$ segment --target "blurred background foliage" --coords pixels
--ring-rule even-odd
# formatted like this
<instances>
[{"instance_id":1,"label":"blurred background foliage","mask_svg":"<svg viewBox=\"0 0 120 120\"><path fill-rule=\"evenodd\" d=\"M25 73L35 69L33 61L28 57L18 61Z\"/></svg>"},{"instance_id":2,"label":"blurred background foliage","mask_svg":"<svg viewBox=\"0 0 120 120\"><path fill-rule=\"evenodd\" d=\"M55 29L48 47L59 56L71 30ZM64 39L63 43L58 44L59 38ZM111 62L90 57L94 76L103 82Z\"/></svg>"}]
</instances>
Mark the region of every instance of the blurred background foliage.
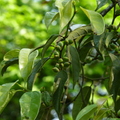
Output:
<instances>
[{"instance_id":1,"label":"blurred background foliage","mask_svg":"<svg viewBox=\"0 0 120 120\"><path fill-rule=\"evenodd\" d=\"M33 48L43 44L52 34L55 34L59 33L59 20L54 21L48 30L46 28L44 22L44 17L46 12L51 11L57 11L57 9L54 4L55 0L0 0L0 61L2 61L4 54L10 50L14 49L29 48ZM53 66L53 64L50 60L45 66L42 71L42 72L38 77L36 84L35 89L45 89L49 91L51 90L51 86L53 85L53 76L56 74L51 70ZM9 103L7 107L0 116L0 120L20 120L20 113L19 102L17 97L22 95L18 92L13 98L11 102ZM73 20L73 24L89 24L89 21L79 8L81 6L88 9L93 10L95 10L97 6L96 0L83 0L77 1L79 2L76 2L77 9L77 13L74 19ZM18 79L20 80L20 76L17 65L15 65L8 68L6 74L5 72L4 76L0 76L0 84L2 84L9 81L9 82L14 81ZM102 63L98 62L97 62L87 66L85 66L86 68L85 74L89 75L91 77L99 77L103 75L104 67ZM113 11L112 9L106 16L105 19L106 24L111 24L112 19L111 19ZM103 11L101 10L105 8L110 4L107 4L100 9L97 11ZM115 24L117 23L120 18L116 18ZM91 67L92 66L93 69L90 69ZM68 119L67 117L66 115L66 119Z\"/></svg>"}]
</instances>

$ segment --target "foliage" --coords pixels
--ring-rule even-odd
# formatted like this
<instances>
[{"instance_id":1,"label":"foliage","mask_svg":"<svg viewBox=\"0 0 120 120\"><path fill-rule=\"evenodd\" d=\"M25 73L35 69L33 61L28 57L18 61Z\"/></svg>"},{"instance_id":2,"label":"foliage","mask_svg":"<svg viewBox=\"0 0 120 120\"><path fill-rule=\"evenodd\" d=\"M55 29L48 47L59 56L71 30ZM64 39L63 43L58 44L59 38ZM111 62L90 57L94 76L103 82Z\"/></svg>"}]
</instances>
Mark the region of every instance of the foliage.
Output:
<instances>
[{"instance_id":1,"label":"foliage","mask_svg":"<svg viewBox=\"0 0 120 120\"><path fill-rule=\"evenodd\" d=\"M87 8L81 1L69 0L54 0L56 12L50 11L46 13L44 19L45 24L48 29L55 20L59 26L59 31L54 34L48 33L47 37L50 36L45 42L36 47L29 48L15 49L11 50L5 54L1 63L1 74L3 75L7 72L7 68L11 67L12 65L17 63L19 67L19 71L21 75L19 79L14 82L10 82L4 83L0 86L0 114L4 110L7 105L17 93L21 93L18 99L19 99L21 118L23 120L41 120L45 119L47 120L52 119L51 116L52 116L51 112L55 110L58 118L61 120L65 119L82 120L108 120L116 120L120 118L120 88L119 84L120 64L120 24L118 20L120 13L120 0L96 0L97 6L95 10ZM51 84L46 84L40 76L44 74L44 69L49 69L48 74L52 73L52 77ZM107 21L107 14L111 13L111 9L113 9L113 15L109 17L113 20L109 24ZM79 21L75 22L76 19L82 19L78 17L84 16L87 22L83 24ZM36 16L32 16L33 10L28 6L22 8L26 11L31 10L31 16L34 20ZM33 28L38 30L40 27L32 25ZM26 42L29 38L29 37L24 34ZM20 10L16 8L17 12L23 14ZM68 114L70 109L72 111L72 115ZM16 22L17 25L9 27L12 29L18 25ZM3 34L2 42L4 40L5 34ZM29 24L26 23L26 27L30 27ZM48 81L51 79L46 76ZM51 67L52 69L55 72L51 72ZM73 104L72 108L68 107ZM68 118L65 116L67 112ZM15 35L19 34L16 31ZM27 15L27 12L23 13ZM50 63L49 66L46 64ZM15 1L13 0L13 4ZM21 25L25 23L21 23Z\"/></svg>"}]
</instances>

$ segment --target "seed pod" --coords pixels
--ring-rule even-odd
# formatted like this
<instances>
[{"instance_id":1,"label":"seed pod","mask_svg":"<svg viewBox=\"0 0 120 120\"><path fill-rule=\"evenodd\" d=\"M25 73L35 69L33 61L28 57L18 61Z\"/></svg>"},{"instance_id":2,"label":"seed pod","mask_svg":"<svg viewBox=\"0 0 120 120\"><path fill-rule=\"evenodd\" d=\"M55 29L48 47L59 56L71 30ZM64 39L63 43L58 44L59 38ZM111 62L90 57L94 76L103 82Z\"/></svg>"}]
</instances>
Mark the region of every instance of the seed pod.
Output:
<instances>
[{"instance_id":1,"label":"seed pod","mask_svg":"<svg viewBox=\"0 0 120 120\"><path fill-rule=\"evenodd\" d=\"M67 57L63 57L63 60L66 62L70 61L69 60L69 58Z\"/></svg>"},{"instance_id":2,"label":"seed pod","mask_svg":"<svg viewBox=\"0 0 120 120\"><path fill-rule=\"evenodd\" d=\"M73 43L73 40L68 40L69 45Z\"/></svg>"},{"instance_id":3,"label":"seed pod","mask_svg":"<svg viewBox=\"0 0 120 120\"><path fill-rule=\"evenodd\" d=\"M62 50L62 46L61 48L58 44L55 48L57 51L61 51Z\"/></svg>"},{"instance_id":4,"label":"seed pod","mask_svg":"<svg viewBox=\"0 0 120 120\"><path fill-rule=\"evenodd\" d=\"M59 68L61 66L59 65L61 64L57 63L56 62L55 67Z\"/></svg>"},{"instance_id":5,"label":"seed pod","mask_svg":"<svg viewBox=\"0 0 120 120\"><path fill-rule=\"evenodd\" d=\"M64 67L69 67L70 66L70 62L65 62L64 65Z\"/></svg>"},{"instance_id":6,"label":"seed pod","mask_svg":"<svg viewBox=\"0 0 120 120\"><path fill-rule=\"evenodd\" d=\"M63 59L61 58L57 61L60 63L64 62L63 61Z\"/></svg>"},{"instance_id":7,"label":"seed pod","mask_svg":"<svg viewBox=\"0 0 120 120\"><path fill-rule=\"evenodd\" d=\"M62 63L59 64L61 65L59 66L64 67L64 64Z\"/></svg>"},{"instance_id":8,"label":"seed pod","mask_svg":"<svg viewBox=\"0 0 120 120\"><path fill-rule=\"evenodd\" d=\"M53 69L54 72L59 72L59 68L55 67Z\"/></svg>"},{"instance_id":9,"label":"seed pod","mask_svg":"<svg viewBox=\"0 0 120 120\"><path fill-rule=\"evenodd\" d=\"M58 45L58 46L63 47L63 42L59 42Z\"/></svg>"},{"instance_id":10,"label":"seed pod","mask_svg":"<svg viewBox=\"0 0 120 120\"><path fill-rule=\"evenodd\" d=\"M69 41L67 40L64 41L66 45L69 45Z\"/></svg>"}]
</instances>

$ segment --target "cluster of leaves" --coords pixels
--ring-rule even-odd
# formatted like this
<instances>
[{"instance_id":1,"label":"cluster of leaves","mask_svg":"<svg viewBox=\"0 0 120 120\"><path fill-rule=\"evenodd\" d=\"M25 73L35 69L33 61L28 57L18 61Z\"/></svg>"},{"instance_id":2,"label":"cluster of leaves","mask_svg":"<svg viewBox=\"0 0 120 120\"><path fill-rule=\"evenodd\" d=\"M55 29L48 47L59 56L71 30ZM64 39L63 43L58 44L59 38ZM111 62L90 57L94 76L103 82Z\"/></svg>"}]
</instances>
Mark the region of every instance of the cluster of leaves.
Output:
<instances>
[{"instance_id":1,"label":"cluster of leaves","mask_svg":"<svg viewBox=\"0 0 120 120\"><path fill-rule=\"evenodd\" d=\"M71 119L76 120L87 120L92 119L97 120L106 119L117 120L120 116L120 96L119 76L120 70L120 35L119 28L120 24L114 25L114 22L118 16L119 17L120 13L119 11L120 1L113 0L109 1L97 0L97 7L96 11L88 10L80 6L77 8L75 3L80 1L68 0L56 0L55 4L58 9L58 12L50 12L46 13L44 22L45 20L46 27L49 27L51 23L59 17L60 19L60 29L59 34L52 35L46 42L46 43L33 49L26 48L20 49L22 50L16 49L12 50L6 53L1 64L1 74L3 75L6 71L8 67L16 63L19 65L19 70L24 82L24 85L20 84L18 80L12 83L6 83L0 86L0 113L4 110L6 106L16 92L22 91L23 93L19 100L21 109L21 120L28 120L43 119L41 114L45 114L41 109L48 109L48 112L46 114L46 119L49 119L50 110L54 109L56 112L60 120L62 120L64 115L64 110L69 104L73 104L72 115ZM54 61L53 71L57 72L54 79L54 83L52 87L52 92L44 90L40 91L34 91L33 89L34 85L37 75L41 73L44 66L48 61ZM86 70L85 67L94 63L101 63L102 62L104 66L103 74L98 78L91 78L85 74ZM107 91L108 95L98 103L94 101L94 94L96 86L96 82L100 85L104 85ZM90 22L89 26L84 24L71 25L74 18L77 13L77 9L82 11L88 18ZM114 11L111 25L106 25L103 18L113 7ZM105 9L101 11L101 14L97 12L101 7L109 2L111 4ZM76 89L76 86L78 86L78 90L77 95L72 95L71 89ZM19 85L19 89L15 90L14 86ZM109 98L114 103L108 104ZM38 49L42 50L41 51L41 55L38 54ZM46 54L49 48L50 54ZM69 86L72 84L72 87Z\"/></svg>"}]
</instances>

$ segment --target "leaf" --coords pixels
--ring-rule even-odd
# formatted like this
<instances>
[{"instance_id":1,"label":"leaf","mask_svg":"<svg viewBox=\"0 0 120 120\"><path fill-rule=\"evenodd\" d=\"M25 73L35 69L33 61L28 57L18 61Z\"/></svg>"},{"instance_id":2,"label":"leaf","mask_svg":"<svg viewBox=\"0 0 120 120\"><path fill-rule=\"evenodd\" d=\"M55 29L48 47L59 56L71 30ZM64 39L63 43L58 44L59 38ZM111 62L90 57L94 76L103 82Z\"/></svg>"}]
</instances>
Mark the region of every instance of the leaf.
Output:
<instances>
[{"instance_id":1,"label":"leaf","mask_svg":"<svg viewBox=\"0 0 120 120\"><path fill-rule=\"evenodd\" d=\"M82 109L78 114L75 120L90 120L88 119L92 116L90 115L93 115L97 108L97 105L95 104L91 104L93 105L89 105Z\"/></svg>"},{"instance_id":2,"label":"leaf","mask_svg":"<svg viewBox=\"0 0 120 120\"><path fill-rule=\"evenodd\" d=\"M91 91L91 87L85 86L87 87L82 88L81 92L79 93L73 104L72 115L74 120L75 120L76 117L80 110L84 108L88 103L90 98Z\"/></svg>"},{"instance_id":3,"label":"leaf","mask_svg":"<svg viewBox=\"0 0 120 120\"><path fill-rule=\"evenodd\" d=\"M120 98L118 98L116 102L115 101L115 105L114 107L116 114L120 109Z\"/></svg>"},{"instance_id":4,"label":"leaf","mask_svg":"<svg viewBox=\"0 0 120 120\"><path fill-rule=\"evenodd\" d=\"M58 115L60 111L60 103L63 91L64 85L67 79L67 73L65 71L61 71L59 72L58 73L55 78L55 82L59 80L60 82L58 87L54 93L53 96L53 105Z\"/></svg>"},{"instance_id":5,"label":"leaf","mask_svg":"<svg viewBox=\"0 0 120 120\"><path fill-rule=\"evenodd\" d=\"M108 0L97 0L97 10L103 6L107 3L108 3Z\"/></svg>"},{"instance_id":6,"label":"leaf","mask_svg":"<svg viewBox=\"0 0 120 120\"><path fill-rule=\"evenodd\" d=\"M73 13L73 11L72 4L73 0L56 0L55 5L58 7L60 16L60 33L61 31L68 23L72 17Z\"/></svg>"},{"instance_id":7,"label":"leaf","mask_svg":"<svg viewBox=\"0 0 120 120\"><path fill-rule=\"evenodd\" d=\"M32 90L33 84L35 80L36 76L36 75L42 68L42 67L44 64L49 58L45 58L43 59L38 61L33 68L29 77L28 76L27 85L27 89Z\"/></svg>"},{"instance_id":8,"label":"leaf","mask_svg":"<svg viewBox=\"0 0 120 120\"><path fill-rule=\"evenodd\" d=\"M19 101L20 102L21 112L21 120L27 120L25 119L31 120L35 120L36 116L37 117L41 103L41 93L38 91L30 91L32 92L27 92L23 94Z\"/></svg>"},{"instance_id":9,"label":"leaf","mask_svg":"<svg viewBox=\"0 0 120 120\"><path fill-rule=\"evenodd\" d=\"M47 12L45 15L44 21L47 28L50 26L50 25L58 16L59 15L58 12Z\"/></svg>"},{"instance_id":10,"label":"leaf","mask_svg":"<svg viewBox=\"0 0 120 120\"><path fill-rule=\"evenodd\" d=\"M113 95L114 102L115 100L116 102L116 98L120 88L119 84L118 84L120 81L119 77L120 73L120 57L115 56L115 55L111 53L109 54L113 64L113 72L114 78L112 84L111 92Z\"/></svg>"},{"instance_id":11,"label":"leaf","mask_svg":"<svg viewBox=\"0 0 120 120\"><path fill-rule=\"evenodd\" d=\"M81 69L80 60L79 55L76 49L72 46L70 46L70 53L71 59L72 67L73 81L75 86L75 83L79 80L79 76Z\"/></svg>"},{"instance_id":12,"label":"leaf","mask_svg":"<svg viewBox=\"0 0 120 120\"><path fill-rule=\"evenodd\" d=\"M17 64L18 62L18 58L13 58L7 61L2 61L0 65L1 67L0 66L1 75L3 75L6 71L8 67L14 64Z\"/></svg>"},{"instance_id":13,"label":"leaf","mask_svg":"<svg viewBox=\"0 0 120 120\"><path fill-rule=\"evenodd\" d=\"M42 56L43 59L44 55L49 47L52 43L59 35L57 34L54 35L52 35L47 41L44 47L43 48L42 53L41 57Z\"/></svg>"},{"instance_id":14,"label":"leaf","mask_svg":"<svg viewBox=\"0 0 120 120\"><path fill-rule=\"evenodd\" d=\"M32 68L34 64L34 60L37 56L38 55L38 51L35 51L31 53L31 49L25 48L24 48L20 50L19 57L19 67L22 78L26 81L27 80L29 75L30 75Z\"/></svg>"},{"instance_id":15,"label":"leaf","mask_svg":"<svg viewBox=\"0 0 120 120\"><path fill-rule=\"evenodd\" d=\"M0 86L0 113L2 113L2 112L8 103L16 92L16 91L10 89L19 81L17 81L13 83L8 83L1 85Z\"/></svg>"},{"instance_id":16,"label":"leaf","mask_svg":"<svg viewBox=\"0 0 120 120\"><path fill-rule=\"evenodd\" d=\"M102 14L97 13L97 12L85 9L81 7L80 6L81 9L86 15L88 17L90 21L92 26L92 30L98 35L100 35L104 32L105 28L105 24L102 16L100 15Z\"/></svg>"}]
</instances>

